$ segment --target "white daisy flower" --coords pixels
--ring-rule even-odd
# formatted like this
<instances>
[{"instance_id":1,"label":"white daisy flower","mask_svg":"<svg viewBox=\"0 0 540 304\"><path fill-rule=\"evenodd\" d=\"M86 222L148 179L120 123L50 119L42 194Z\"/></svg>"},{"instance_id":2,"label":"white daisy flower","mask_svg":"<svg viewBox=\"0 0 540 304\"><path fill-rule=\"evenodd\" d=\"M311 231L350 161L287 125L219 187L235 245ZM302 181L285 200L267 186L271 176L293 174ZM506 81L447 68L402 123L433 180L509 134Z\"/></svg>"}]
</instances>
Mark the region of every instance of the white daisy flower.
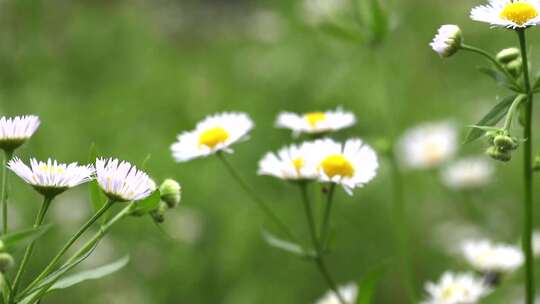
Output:
<instances>
[{"instance_id":1,"label":"white daisy flower","mask_svg":"<svg viewBox=\"0 0 540 304\"><path fill-rule=\"evenodd\" d=\"M352 190L357 187L360 187L372 180L376 175L378 167L378 159L374 150L359 139L349 139L343 144L336 142L331 139L323 139L313 142L311 157L310 162L314 163L319 173L319 180L323 182L330 182L342 185L347 193L352 194Z\"/></svg>"},{"instance_id":2,"label":"white daisy flower","mask_svg":"<svg viewBox=\"0 0 540 304\"><path fill-rule=\"evenodd\" d=\"M474 304L490 293L490 289L484 284L482 280L469 273L458 273L446 272L437 283L428 282L425 287L428 294L428 299L422 303L426 304Z\"/></svg>"},{"instance_id":3,"label":"white daisy flower","mask_svg":"<svg viewBox=\"0 0 540 304\"><path fill-rule=\"evenodd\" d=\"M445 122L439 123L425 123L407 131L398 142L397 156L400 160L403 166L410 169L427 169L435 167L450 159L455 153L457 149L457 140L458 136L456 128L452 123Z\"/></svg>"},{"instance_id":4,"label":"white daisy flower","mask_svg":"<svg viewBox=\"0 0 540 304\"><path fill-rule=\"evenodd\" d=\"M539 14L540 10L540 2L537 0L490 0L488 5L483 5L475 7L471 11L470 17L474 20L491 24L492 26L510 28L514 29L519 28L524 28L540 24L540 18Z\"/></svg>"},{"instance_id":5,"label":"white daisy flower","mask_svg":"<svg viewBox=\"0 0 540 304\"><path fill-rule=\"evenodd\" d=\"M6 117L0 117L0 148L8 151L12 151L19 147L31 137L35 132L39 126L40 122L39 117L31 115L26 116Z\"/></svg>"},{"instance_id":6,"label":"white daisy flower","mask_svg":"<svg viewBox=\"0 0 540 304\"><path fill-rule=\"evenodd\" d=\"M144 172L139 170L128 162L124 161L121 162L117 159L110 158L108 159L96 159L96 178L99 185L110 200L122 202L131 201L138 201L144 199L153 193L156 188L154 181Z\"/></svg>"},{"instance_id":7,"label":"white daisy flower","mask_svg":"<svg viewBox=\"0 0 540 304\"><path fill-rule=\"evenodd\" d=\"M457 161L450 164L442 171L441 175L443 183L449 188L458 190L463 189L470 189L479 188L489 183L493 177L494 169L493 163L483 157L469 157Z\"/></svg>"},{"instance_id":8,"label":"white daisy flower","mask_svg":"<svg viewBox=\"0 0 540 304\"><path fill-rule=\"evenodd\" d=\"M336 131L353 126L356 122L355 115L351 112L346 112L339 108L334 111L320 112L312 112L303 114L299 114L288 112L284 112L279 114L276 121L276 127L281 128L286 128L292 130L294 135L296 136L303 133L312 134L317 134Z\"/></svg>"},{"instance_id":9,"label":"white daisy flower","mask_svg":"<svg viewBox=\"0 0 540 304\"><path fill-rule=\"evenodd\" d=\"M311 161L310 153L313 153L313 143L304 143L300 145L291 145L280 149L277 153L269 152L260 160L258 174L263 175L268 175L287 180L304 180L315 179L319 176L315 165Z\"/></svg>"},{"instance_id":10,"label":"white daisy flower","mask_svg":"<svg viewBox=\"0 0 540 304\"><path fill-rule=\"evenodd\" d=\"M171 146L173 156L177 162L184 162L195 158L204 157L215 153L219 151L232 152L229 146L246 138L250 130L253 128L254 124L247 114L243 113L230 113L222 113L207 117L201 122L197 124L195 130L181 133L178 137L178 141Z\"/></svg>"},{"instance_id":11,"label":"white daisy flower","mask_svg":"<svg viewBox=\"0 0 540 304\"><path fill-rule=\"evenodd\" d=\"M344 301L348 304L353 304L356 302L358 294L358 289L356 283L349 283L346 285L339 287L338 291ZM328 291L323 297L316 302L316 304L340 304L339 300L336 294L332 291Z\"/></svg>"},{"instance_id":12,"label":"white daisy flower","mask_svg":"<svg viewBox=\"0 0 540 304\"><path fill-rule=\"evenodd\" d=\"M515 246L503 244L494 244L487 240L481 240L479 241L468 241L464 242L462 248L464 256L470 265L479 271L487 273L504 273L511 272L523 265L524 259L522 252Z\"/></svg>"},{"instance_id":13,"label":"white daisy flower","mask_svg":"<svg viewBox=\"0 0 540 304\"><path fill-rule=\"evenodd\" d=\"M438 32L430 44L433 50L437 53L442 57L449 57L456 53L459 49L461 45L462 39L462 33L460 28L456 25L452 25L444 25L439 28Z\"/></svg>"},{"instance_id":14,"label":"white daisy flower","mask_svg":"<svg viewBox=\"0 0 540 304\"><path fill-rule=\"evenodd\" d=\"M92 165L86 165L82 166L75 163L65 164L59 163L55 160L49 159L45 162L39 161L34 158L30 159L30 168L18 158L14 158L8 162L7 167L21 178L27 183L34 187L37 191L46 196L53 197L63 192L68 189L89 181L93 179L94 169Z\"/></svg>"}]
</instances>

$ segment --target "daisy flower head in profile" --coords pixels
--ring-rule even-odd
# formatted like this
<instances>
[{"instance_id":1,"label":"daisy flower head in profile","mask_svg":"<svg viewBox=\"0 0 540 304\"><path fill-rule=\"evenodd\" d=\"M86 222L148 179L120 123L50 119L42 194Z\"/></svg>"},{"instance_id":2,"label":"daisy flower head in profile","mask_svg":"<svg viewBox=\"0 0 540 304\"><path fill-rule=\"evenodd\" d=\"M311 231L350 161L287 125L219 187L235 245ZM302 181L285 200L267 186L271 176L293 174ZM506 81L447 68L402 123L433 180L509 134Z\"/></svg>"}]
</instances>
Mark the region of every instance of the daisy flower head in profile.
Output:
<instances>
[{"instance_id":1,"label":"daisy flower head in profile","mask_svg":"<svg viewBox=\"0 0 540 304\"><path fill-rule=\"evenodd\" d=\"M36 160L35 158L30 159L30 166L27 166L23 161L18 158L14 158L8 162L7 167L41 194L47 197L52 198L65 191L93 179L94 169L93 165L80 165L76 163L65 164L59 163L55 160L49 159L45 162Z\"/></svg>"},{"instance_id":2,"label":"daisy flower head in profile","mask_svg":"<svg viewBox=\"0 0 540 304\"><path fill-rule=\"evenodd\" d=\"M206 118L197 124L194 130L184 132L178 135L177 140L171 147L172 154L177 162L185 162L196 158L205 157L221 151L232 153L231 145L246 139L254 124L247 114L235 112L226 112L213 115Z\"/></svg>"},{"instance_id":3,"label":"daisy flower head in profile","mask_svg":"<svg viewBox=\"0 0 540 304\"><path fill-rule=\"evenodd\" d=\"M499 274L512 272L521 266L525 260L520 249L516 246L504 244L495 244L487 240L470 240L464 242L462 246L463 255L469 264L478 271L485 273L497 273Z\"/></svg>"},{"instance_id":4,"label":"daisy flower head in profile","mask_svg":"<svg viewBox=\"0 0 540 304\"><path fill-rule=\"evenodd\" d=\"M482 279L476 277L469 273L461 273L445 272L437 283L429 282L424 286L429 297L422 304L475 304L490 293L489 287L484 284Z\"/></svg>"},{"instance_id":5,"label":"daisy flower head in profile","mask_svg":"<svg viewBox=\"0 0 540 304\"><path fill-rule=\"evenodd\" d=\"M442 181L448 188L458 190L467 190L480 188L488 184L492 179L494 171L494 166L486 157L468 157L454 162L445 167L441 173Z\"/></svg>"},{"instance_id":6,"label":"daisy flower head in profile","mask_svg":"<svg viewBox=\"0 0 540 304\"><path fill-rule=\"evenodd\" d=\"M448 25L443 25L439 28L437 33L430 45L435 52L440 56L444 58L451 56L457 52L461 46L462 40L462 33L460 28L456 25L446 24Z\"/></svg>"},{"instance_id":7,"label":"daisy flower head in profile","mask_svg":"<svg viewBox=\"0 0 540 304\"><path fill-rule=\"evenodd\" d=\"M358 295L358 289L356 283L349 283L339 287L338 291L340 295L347 304L352 304L356 303ZM328 291L323 297L316 302L316 304L341 304L337 295L332 291Z\"/></svg>"},{"instance_id":8,"label":"daisy flower head in profile","mask_svg":"<svg viewBox=\"0 0 540 304\"><path fill-rule=\"evenodd\" d=\"M312 180L318 177L317 169L310 156L313 151L313 143L307 142L299 145L293 144L282 148L275 153L273 152L267 152L259 162L259 166L258 175L267 175L286 180Z\"/></svg>"},{"instance_id":9,"label":"daisy flower head in profile","mask_svg":"<svg viewBox=\"0 0 540 304\"><path fill-rule=\"evenodd\" d=\"M540 2L537 0L489 0L488 4L475 7L471 10L470 16L472 20L487 23L495 27L501 27L515 29L521 29L526 28L540 24L540 18L539 14L540 10Z\"/></svg>"},{"instance_id":10,"label":"daisy flower head in profile","mask_svg":"<svg viewBox=\"0 0 540 304\"><path fill-rule=\"evenodd\" d=\"M458 132L454 125L449 122L440 122L436 123L425 123L408 130L405 133L400 139L397 146L397 156L404 168L411 169L430 169L440 165L453 157L457 149Z\"/></svg>"},{"instance_id":11,"label":"daisy flower head in profile","mask_svg":"<svg viewBox=\"0 0 540 304\"><path fill-rule=\"evenodd\" d=\"M345 143L340 143L330 139L324 139L316 140L311 147L312 150L310 162L315 163L319 175L318 179L322 182L328 182L341 185L350 196L354 188L361 187L370 181L376 176L378 167L378 159L374 150L360 139L356 138L347 140Z\"/></svg>"},{"instance_id":12,"label":"daisy flower head in profile","mask_svg":"<svg viewBox=\"0 0 540 304\"><path fill-rule=\"evenodd\" d=\"M114 202L140 201L148 197L156 190L156 186L153 180L144 172L138 169L133 165L128 162L112 158L106 159L101 158L96 160L96 178L100 187L109 199Z\"/></svg>"},{"instance_id":13,"label":"daisy flower head in profile","mask_svg":"<svg viewBox=\"0 0 540 304\"><path fill-rule=\"evenodd\" d=\"M336 131L350 127L356 123L355 115L351 112L345 111L338 107L336 110L323 112L312 112L300 114L289 112L283 112L278 115L276 122L276 127L290 129L295 137L301 134L322 134Z\"/></svg>"},{"instance_id":14,"label":"daisy flower head in profile","mask_svg":"<svg viewBox=\"0 0 540 304\"><path fill-rule=\"evenodd\" d=\"M23 144L33 135L40 125L40 121L39 117L32 115L26 115L28 116L5 117L0 117L0 148L8 152L12 152Z\"/></svg>"}]
</instances>

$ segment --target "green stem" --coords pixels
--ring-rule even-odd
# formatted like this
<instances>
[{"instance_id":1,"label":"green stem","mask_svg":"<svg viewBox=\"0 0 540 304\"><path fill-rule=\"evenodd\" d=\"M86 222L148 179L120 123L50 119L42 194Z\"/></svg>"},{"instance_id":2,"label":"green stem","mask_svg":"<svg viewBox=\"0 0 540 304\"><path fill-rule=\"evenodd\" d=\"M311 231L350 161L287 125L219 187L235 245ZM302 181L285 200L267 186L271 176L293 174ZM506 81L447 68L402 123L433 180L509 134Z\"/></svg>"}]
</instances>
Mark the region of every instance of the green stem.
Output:
<instances>
[{"instance_id":1,"label":"green stem","mask_svg":"<svg viewBox=\"0 0 540 304\"><path fill-rule=\"evenodd\" d=\"M503 127L504 130L510 131L511 124L513 120L513 118L519 106L522 102L523 101L527 99L527 95L519 94L512 103L509 109L508 114L506 117Z\"/></svg>"},{"instance_id":2,"label":"green stem","mask_svg":"<svg viewBox=\"0 0 540 304\"><path fill-rule=\"evenodd\" d=\"M523 71L525 86L527 94L527 102L525 106L524 137L525 142L524 147L524 215L523 240L523 251L526 261L526 304L533 304L535 299L534 260L532 246L533 222L533 194L532 189L533 185L532 150L532 124L533 102L533 94L530 82L527 49L525 29L517 29L519 39L523 64Z\"/></svg>"},{"instance_id":3,"label":"green stem","mask_svg":"<svg viewBox=\"0 0 540 304\"><path fill-rule=\"evenodd\" d=\"M479 48L464 44L461 44L461 49L479 54L487 59L491 62L496 66L498 70L505 74L505 75L512 83L514 85L521 90L523 90L523 89L517 82L514 76L511 75L493 56L484 50Z\"/></svg>"},{"instance_id":4,"label":"green stem","mask_svg":"<svg viewBox=\"0 0 540 304\"><path fill-rule=\"evenodd\" d=\"M398 242L398 250L402 266L402 278L404 286L406 287L408 296L410 303L416 303L415 280L414 268L409 246L409 231L403 185L403 181L400 169L393 153L387 156L390 164L392 183L394 217L396 222L395 231Z\"/></svg>"},{"instance_id":5,"label":"green stem","mask_svg":"<svg viewBox=\"0 0 540 304\"><path fill-rule=\"evenodd\" d=\"M8 150L4 150L4 156L2 166L2 188L1 192L2 206L2 220L3 234L8 234L8 210L7 201L8 197L7 182L8 179L7 174L7 162L11 159L13 155L13 151Z\"/></svg>"},{"instance_id":6,"label":"green stem","mask_svg":"<svg viewBox=\"0 0 540 304\"><path fill-rule=\"evenodd\" d=\"M304 205L304 209L308 223L308 226L314 249L315 249L316 254L314 259L317 267L330 288L334 293L338 299L341 304L347 304L339 292L339 290L326 265L322 253L322 249L321 244L317 238L316 229L313 213L310 201L307 192L307 184L304 182L300 182L300 187L303 205Z\"/></svg>"},{"instance_id":7,"label":"green stem","mask_svg":"<svg viewBox=\"0 0 540 304\"><path fill-rule=\"evenodd\" d=\"M10 297L10 304L16 294L23 274L27 266L29 260L33 252L35 241L32 241L27 247L25 251L24 255L19 268L14 279L12 287L12 291ZM40 227L43 222L45 216L52 200L52 198L48 197L44 197L44 200L39 211L33 226L34 229Z\"/></svg>"},{"instance_id":8,"label":"green stem","mask_svg":"<svg viewBox=\"0 0 540 304\"><path fill-rule=\"evenodd\" d=\"M41 273L32 282L26 289L27 290L33 288L40 281L48 275L53 269L57 264L60 259L79 238L85 232L114 204L114 201L109 200L106 204L101 207L86 223L75 233L61 249Z\"/></svg>"},{"instance_id":9,"label":"green stem","mask_svg":"<svg viewBox=\"0 0 540 304\"><path fill-rule=\"evenodd\" d=\"M320 233L320 237L322 249L325 252L328 248L329 237L330 229L330 216L332 208L333 202L333 198L335 191L336 184L330 183L329 185L326 202L323 215L323 219Z\"/></svg>"},{"instance_id":10,"label":"green stem","mask_svg":"<svg viewBox=\"0 0 540 304\"><path fill-rule=\"evenodd\" d=\"M243 179L240 175L235 169L227 160L222 153L218 153L217 155L224 165L230 174L236 181L244 191L259 207L263 212L274 224L278 226L281 231L291 240L298 243L298 239L291 233L289 229L272 210L268 206L263 199L261 199L258 195Z\"/></svg>"}]
</instances>

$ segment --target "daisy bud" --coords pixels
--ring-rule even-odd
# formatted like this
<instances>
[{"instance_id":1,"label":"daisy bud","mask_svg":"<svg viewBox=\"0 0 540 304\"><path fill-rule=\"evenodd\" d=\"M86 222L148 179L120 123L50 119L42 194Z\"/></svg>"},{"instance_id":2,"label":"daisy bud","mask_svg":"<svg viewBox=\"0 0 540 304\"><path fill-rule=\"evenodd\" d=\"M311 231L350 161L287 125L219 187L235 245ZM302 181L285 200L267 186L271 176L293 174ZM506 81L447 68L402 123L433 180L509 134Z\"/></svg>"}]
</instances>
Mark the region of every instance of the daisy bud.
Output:
<instances>
[{"instance_id":1,"label":"daisy bud","mask_svg":"<svg viewBox=\"0 0 540 304\"><path fill-rule=\"evenodd\" d=\"M505 65L505 67L514 77L518 77L521 74L522 70L522 62L521 58L519 58L512 61Z\"/></svg>"},{"instance_id":2,"label":"daisy bud","mask_svg":"<svg viewBox=\"0 0 540 304\"><path fill-rule=\"evenodd\" d=\"M503 64L507 64L521 57L519 48L511 47L513 48L507 48L500 51L496 56L497 61L498 61Z\"/></svg>"},{"instance_id":3,"label":"daisy bud","mask_svg":"<svg viewBox=\"0 0 540 304\"><path fill-rule=\"evenodd\" d=\"M504 134L495 136L493 142L494 146L500 150L506 151L513 150L517 149L518 145L517 141L513 138L510 136Z\"/></svg>"},{"instance_id":4,"label":"daisy bud","mask_svg":"<svg viewBox=\"0 0 540 304\"><path fill-rule=\"evenodd\" d=\"M156 223L163 223L165 220L165 215L166 211L170 208L166 202L160 201L160 202L157 208L150 213L150 214Z\"/></svg>"},{"instance_id":5,"label":"daisy bud","mask_svg":"<svg viewBox=\"0 0 540 304\"><path fill-rule=\"evenodd\" d=\"M507 150L500 150L494 146L490 146L486 151L486 154L492 158L500 161L507 162L511 160L511 152Z\"/></svg>"},{"instance_id":6,"label":"daisy bud","mask_svg":"<svg viewBox=\"0 0 540 304\"><path fill-rule=\"evenodd\" d=\"M13 267L15 263L13 258L10 254L6 253L0 253L0 273L4 273L6 272Z\"/></svg>"},{"instance_id":7,"label":"daisy bud","mask_svg":"<svg viewBox=\"0 0 540 304\"><path fill-rule=\"evenodd\" d=\"M443 58L449 57L456 53L460 49L462 41L462 33L460 28L456 25L444 25L439 28L438 32L434 38L430 45L434 51L438 53Z\"/></svg>"},{"instance_id":8,"label":"daisy bud","mask_svg":"<svg viewBox=\"0 0 540 304\"><path fill-rule=\"evenodd\" d=\"M168 208L173 208L177 207L181 200L181 185L176 181L172 179L166 179L161 185L159 189L162 201L165 202Z\"/></svg>"}]
</instances>

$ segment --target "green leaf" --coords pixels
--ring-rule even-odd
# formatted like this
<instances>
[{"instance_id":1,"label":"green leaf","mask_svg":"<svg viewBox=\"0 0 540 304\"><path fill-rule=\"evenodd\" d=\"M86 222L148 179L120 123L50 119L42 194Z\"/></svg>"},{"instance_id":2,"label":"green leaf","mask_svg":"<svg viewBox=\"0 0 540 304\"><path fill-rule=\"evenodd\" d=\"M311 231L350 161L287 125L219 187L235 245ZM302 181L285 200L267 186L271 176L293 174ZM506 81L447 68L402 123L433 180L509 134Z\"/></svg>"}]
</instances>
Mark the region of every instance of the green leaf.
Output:
<instances>
[{"instance_id":1,"label":"green leaf","mask_svg":"<svg viewBox=\"0 0 540 304\"><path fill-rule=\"evenodd\" d=\"M367 25L369 40L371 44L375 45L381 43L389 32L389 18L388 13L383 7L380 0L370 0L368 24Z\"/></svg>"},{"instance_id":2,"label":"green leaf","mask_svg":"<svg viewBox=\"0 0 540 304\"><path fill-rule=\"evenodd\" d=\"M276 248L281 250L298 256L305 257L310 257L314 255L314 254L310 252L306 252L301 246L297 244L280 238L274 235L268 231L263 229L262 232L262 236L266 243L272 247Z\"/></svg>"},{"instance_id":3,"label":"green leaf","mask_svg":"<svg viewBox=\"0 0 540 304\"><path fill-rule=\"evenodd\" d=\"M114 273L118 271L128 264L129 260L129 256L124 256L124 257L116 261L109 264L92 269L79 272L68 276L58 281L51 287L49 291L68 288L88 280L92 280L99 279Z\"/></svg>"},{"instance_id":4,"label":"green leaf","mask_svg":"<svg viewBox=\"0 0 540 304\"><path fill-rule=\"evenodd\" d=\"M507 113L512 103L517 96L518 95L512 95L503 99L488 112L476 125L477 126L487 127L496 125ZM474 141L479 138L484 134L484 130L476 127L471 129L467 135L464 144L469 143Z\"/></svg>"},{"instance_id":5,"label":"green leaf","mask_svg":"<svg viewBox=\"0 0 540 304\"><path fill-rule=\"evenodd\" d=\"M15 232L9 233L0 237L0 241L2 241L7 251L11 251L14 247L19 246L24 246L44 235L47 230L52 226L49 225L43 225L36 228L31 228L20 230Z\"/></svg>"},{"instance_id":6,"label":"green leaf","mask_svg":"<svg viewBox=\"0 0 540 304\"><path fill-rule=\"evenodd\" d=\"M370 304L374 302L374 295L376 290L377 284L386 270L386 264L382 264L384 265L379 266L365 274L361 280L358 284L358 298L356 304Z\"/></svg>"},{"instance_id":7,"label":"green leaf","mask_svg":"<svg viewBox=\"0 0 540 304\"><path fill-rule=\"evenodd\" d=\"M159 190L155 190L151 195L144 199L135 203L133 208L131 212L132 215L140 216L144 215L157 208L160 201L160 194Z\"/></svg>"},{"instance_id":8,"label":"green leaf","mask_svg":"<svg viewBox=\"0 0 540 304\"><path fill-rule=\"evenodd\" d=\"M483 73L485 74L497 82L497 84L510 89L516 92L521 92L521 89L518 87L510 80L508 78L504 73L498 70L491 68L483 67L479 67L478 70Z\"/></svg>"},{"instance_id":9,"label":"green leaf","mask_svg":"<svg viewBox=\"0 0 540 304\"><path fill-rule=\"evenodd\" d=\"M349 28L333 23L324 23L317 26L321 31L327 34L335 37L341 39L357 44L361 43L363 40L362 33L353 29L354 28Z\"/></svg>"}]
</instances>

